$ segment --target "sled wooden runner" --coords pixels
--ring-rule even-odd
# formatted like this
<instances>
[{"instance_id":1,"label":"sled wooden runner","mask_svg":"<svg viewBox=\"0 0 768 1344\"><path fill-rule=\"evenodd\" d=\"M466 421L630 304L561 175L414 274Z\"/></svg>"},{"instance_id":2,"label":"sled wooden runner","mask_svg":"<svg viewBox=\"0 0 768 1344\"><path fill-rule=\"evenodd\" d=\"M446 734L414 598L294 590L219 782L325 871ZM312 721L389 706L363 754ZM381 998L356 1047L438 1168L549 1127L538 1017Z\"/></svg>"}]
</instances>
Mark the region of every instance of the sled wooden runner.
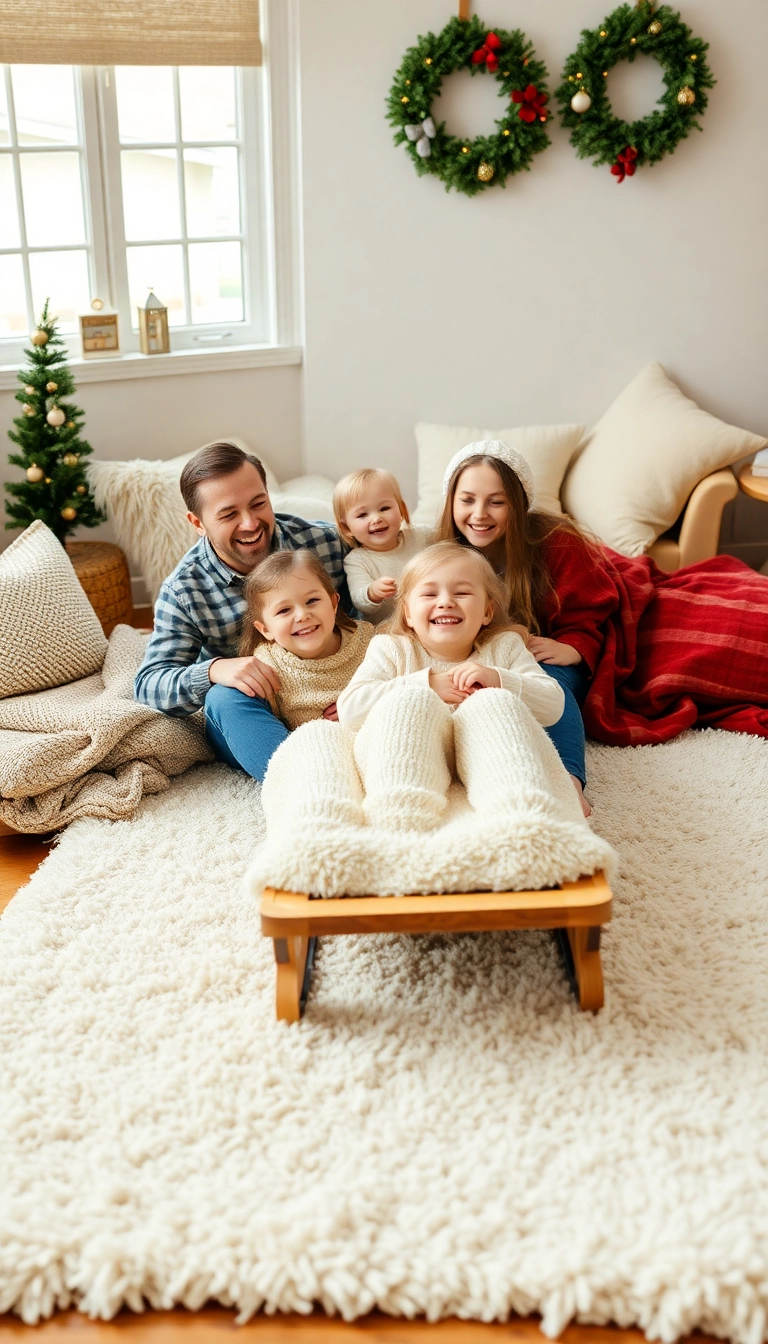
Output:
<instances>
[{"instance_id":1,"label":"sled wooden runner","mask_svg":"<svg viewBox=\"0 0 768 1344\"><path fill-rule=\"evenodd\" d=\"M266 888L261 899L261 931L273 940L276 969L276 1006L278 1020L298 1022L308 992L315 937L368 933L417 933L502 931L518 929L551 929L560 931L559 941L581 1010L597 1011L603 1006L604 997L600 947L601 926L611 919L612 894L603 871L551 889L519 892L491 892L393 897L353 897L314 899L307 895Z\"/></svg>"}]
</instances>

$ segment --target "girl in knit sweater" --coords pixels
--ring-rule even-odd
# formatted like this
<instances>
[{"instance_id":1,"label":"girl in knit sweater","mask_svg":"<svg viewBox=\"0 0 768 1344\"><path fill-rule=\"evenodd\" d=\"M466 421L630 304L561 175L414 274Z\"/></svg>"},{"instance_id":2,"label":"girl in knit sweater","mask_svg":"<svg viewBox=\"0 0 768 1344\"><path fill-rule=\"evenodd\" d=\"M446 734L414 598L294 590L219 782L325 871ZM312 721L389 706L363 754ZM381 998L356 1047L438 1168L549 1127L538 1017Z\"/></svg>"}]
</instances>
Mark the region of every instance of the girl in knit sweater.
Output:
<instances>
[{"instance_id":1,"label":"girl in knit sweater","mask_svg":"<svg viewBox=\"0 0 768 1344\"><path fill-rule=\"evenodd\" d=\"M484 558L476 552L446 541L425 549L404 570L390 632L373 637L363 661L337 703L339 723L356 732L355 757L365 790L364 808L369 820L398 829L428 829L437 824L446 806L446 792L454 769L467 787L469 799L496 798L495 807L505 807L507 774L519 780L521 768L535 790L543 753L557 754L530 718L545 726L556 722L563 710L564 692L539 666L508 618L505 588Z\"/></svg>"},{"instance_id":2,"label":"girl in knit sweater","mask_svg":"<svg viewBox=\"0 0 768 1344\"><path fill-rule=\"evenodd\" d=\"M337 719L336 699L361 663L374 629L369 623L352 621L339 607L339 598L319 557L311 550L287 551L276 551L251 572L243 590L248 604L239 651L243 657L258 651L259 659L276 669L280 688L269 701L272 709L292 730L314 718Z\"/></svg>"},{"instance_id":3,"label":"girl in knit sweater","mask_svg":"<svg viewBox=\"0 0 768 1344\"><path fill-rule=\"evenodd\" d=\"M343 560L352 603L375 625L391 617L401 574L407 564L429 541L430 529L413 527L397 480L391 473L377 469L362 469L342 478L334 490L333 505L337 527L342 538L351 548Z\"/></svg>"}]
</instances>

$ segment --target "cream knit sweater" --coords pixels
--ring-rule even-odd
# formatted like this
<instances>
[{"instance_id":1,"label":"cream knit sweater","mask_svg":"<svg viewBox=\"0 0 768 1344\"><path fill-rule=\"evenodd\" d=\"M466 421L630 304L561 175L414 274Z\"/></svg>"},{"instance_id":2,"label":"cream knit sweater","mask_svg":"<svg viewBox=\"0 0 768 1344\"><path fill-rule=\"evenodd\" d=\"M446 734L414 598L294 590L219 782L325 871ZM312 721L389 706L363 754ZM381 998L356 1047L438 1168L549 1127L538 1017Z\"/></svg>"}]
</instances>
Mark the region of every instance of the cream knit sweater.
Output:
<instances>
[{"instance_id":1,"label":"cream knit sweater","mask_svg":"<svg viewBox=\"0 0 768 1344\"><path fill-rule=\"evenodd\" d=\"M339 722L354 731L358 730L375 704L394 687L408 682L429 687L429 670L446 671L457 665L434 658L416 641L408 637L380 634L371 640L362 663L337 701ZM561 687L539 665L527 649L521 637L513 632L504 632L491 637L472 653L481 665L495 668L499 672L502 689L508 690L525 704L539 723L546 727L558 722L564 707L564 694Z\"/></svg>"},{"instance_id":2,"label":"cream knit sweater","mask_svg":"<svg viewBox=\"0 0 768 1344\"><path fill-rule=\"evenodd\" d=\"M273 642L262 642L256 648L255 655L259 660L273 667L278 673L281 688L271 705L291 730L321 716L325 708L334 703L362 662L374 631L371 623L359 622L354 631L341 630L341 646L337 653L322 659L303 659Z\"/></svg>"},{"instance_id":3,"label":"cream knit sweater","mask_svg":"<svg viewBox=\"0 0 768 1344\"><path fill-rule=\"evenodd\" d=\"M393 550L384 552L367 549L361 546L353 547L343 559L351 599L355 607L376 625L390 616L394 606L394 599L389 599L380 603L372 602L368 597L368 587L379 578L386 577L398 579L408 562L428 544L431 532L428 528L407 526L400 530L397 547Z\"/></svg>"}]
</instances>

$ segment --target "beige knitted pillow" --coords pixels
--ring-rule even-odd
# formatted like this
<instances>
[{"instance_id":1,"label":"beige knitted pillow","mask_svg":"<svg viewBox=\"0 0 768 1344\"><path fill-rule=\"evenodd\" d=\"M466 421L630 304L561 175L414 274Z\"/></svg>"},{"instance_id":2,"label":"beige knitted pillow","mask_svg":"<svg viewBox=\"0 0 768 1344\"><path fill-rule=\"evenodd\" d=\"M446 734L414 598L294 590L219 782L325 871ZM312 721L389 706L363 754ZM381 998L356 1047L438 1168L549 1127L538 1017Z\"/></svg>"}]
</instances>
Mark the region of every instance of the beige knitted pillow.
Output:
<instances>
[{"instance_id":1,"label":"beige knitted pillow","mask_svg":"<svg viewBox=\"0 0 768 1344\"><path fill-rule=\"evenodd\" d=\"M0 555L0 698L54 687L82 678L100 670L106 653L107 642L98 619L81 586L65 550L42 521L37 520Z\"/></svg>"}]
</instances>

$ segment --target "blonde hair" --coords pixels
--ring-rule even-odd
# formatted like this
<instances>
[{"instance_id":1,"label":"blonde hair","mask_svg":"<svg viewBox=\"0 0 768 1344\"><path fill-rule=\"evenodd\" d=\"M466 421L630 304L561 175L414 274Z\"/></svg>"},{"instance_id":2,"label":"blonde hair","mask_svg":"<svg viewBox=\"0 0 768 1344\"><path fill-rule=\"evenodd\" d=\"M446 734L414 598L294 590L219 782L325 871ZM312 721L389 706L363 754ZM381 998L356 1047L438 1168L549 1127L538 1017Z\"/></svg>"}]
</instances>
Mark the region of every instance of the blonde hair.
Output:
<instances>
[{"instance_id":1,"label":"blonde hair","mask_svg":"<svg viewBox=\"0 0 768 1344\"><path fill-rule=\"evenodd\" d=\"M389 488L393 494L405 524L410 525L409 511L402 496L399 484L395 476L386 470L369 468L352 472L340 480L335 488L333 498L333 507L336 524L340 534L346 542L352 546L360 545L346 526L346 514L366 490L378 483Z\"/></svg>"},{"instance_id":2,"label":"blonde hair","mask_svg":"<svg viewBox=\"0 0 768 1344\"><path fill-rule=\"evenodd\" d=\"M289 575L304 571L312 575L332 600L336 593L327 571L313 550L279 550L266 558L251 572L245 582L243 591L247 602L247 608L243 621L238 650L240 656L252 655L264 638L255 627L254 621L261 620L266 597ZM353 631L357 623L337 606L335 625L341 630Z\"/></svg>"},{"instance_id":3,"label":"blonde hair","mask_svg":"<svg viewBox=\"0 0 768 1344\"><path fill-rule=\"evenodd\" d=\"M494 572L487 560L476 550L460 546L454 541L439 541L423 550L412 559L402 573L393 614L385 628L389 634L406 636L417 642L416 636L407 622L405 609L409 597L415 587L432 573L442 564L460 558L466 563L467 570L480 580L487 600L492 606L493 610L490 622L480 628L475 641L479 647L496 634L515 628L508 614L508 598L504 583Z\"/></svg>"}]
</instances>

